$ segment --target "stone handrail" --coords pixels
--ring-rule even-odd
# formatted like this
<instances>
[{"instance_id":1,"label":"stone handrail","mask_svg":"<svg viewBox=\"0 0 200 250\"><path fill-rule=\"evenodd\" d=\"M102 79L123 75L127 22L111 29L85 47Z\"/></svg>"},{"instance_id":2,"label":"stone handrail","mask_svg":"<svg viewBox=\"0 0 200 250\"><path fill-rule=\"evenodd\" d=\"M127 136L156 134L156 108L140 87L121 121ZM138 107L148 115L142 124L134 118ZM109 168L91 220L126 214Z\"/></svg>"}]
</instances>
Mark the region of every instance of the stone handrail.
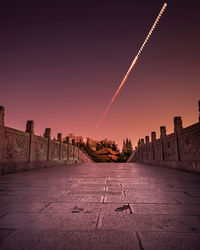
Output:
<instances>
[{"instance_id":1,"label":"stone handrail","mask_svg":"<svg viewBox=\"0 0 200 250\"><path fill-rule=\"evenodd\" d=\"M165 126L160 126L160 138L156 139L156 133L154 132L151 133L151 143L148 136L145 137L145 140L140 138L138 145L135 149L133 153L128 160L128 162L135 162L144 163L162 166L183 170L200 173L200 113L199 116L199 122L183 129L181 117L174 117L174 133L167 135ZM199 112L200 110L200 100L199 102Z\"/></svg>"},{"instance_id":2,"label":"stone handrail","mask_svg":"<svg viewBox=\"0 0 200 250\"><path fill-rule=\"evenodd\" d=\"M27 121L26 128L25 132L4 126L4 108L0 105L0 174L4 174L8 173L37 168L50 166L58 163L62 163L69 164L81 162L92 162L91 158L84 152L80 151L79 144L74 141L70 142L69 137L66 137L66 141L63 142L61 133L58 133L57 140L51 140L51 129L46 127L45 131L44 136L38 136L34 134L34 121Z\"/></svg>"}]
</instances>

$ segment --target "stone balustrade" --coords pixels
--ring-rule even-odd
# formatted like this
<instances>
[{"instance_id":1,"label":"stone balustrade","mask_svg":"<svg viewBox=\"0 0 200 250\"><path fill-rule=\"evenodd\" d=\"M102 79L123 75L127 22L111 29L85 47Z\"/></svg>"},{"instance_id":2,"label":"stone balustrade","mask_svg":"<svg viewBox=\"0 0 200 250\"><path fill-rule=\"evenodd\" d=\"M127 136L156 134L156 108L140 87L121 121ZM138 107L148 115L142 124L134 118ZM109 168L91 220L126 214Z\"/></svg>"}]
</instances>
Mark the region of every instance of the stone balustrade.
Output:
<instances>
[{"instance_id":1,"label":"stone balustrade","mask_svg":"<svg viewBox=\"0 0 200 250\"><path fill-rule=\"evenodd\" d=\"M68 137L65 143L62 142L62 134L58 132L57 139L51 140L51 128L46 128L43 136L38 136L34 134L34 121L27 121L26 128L25 132L11 128L5 126L4 121L4 107L0 106L0 174L5 174L7 173L33 169L36 168L45 167L60 163L69 164L81 162L93 162L90 158L86 153L81 151L79 147L73 141L71 145Z\"/></svg>"}]
</instances>

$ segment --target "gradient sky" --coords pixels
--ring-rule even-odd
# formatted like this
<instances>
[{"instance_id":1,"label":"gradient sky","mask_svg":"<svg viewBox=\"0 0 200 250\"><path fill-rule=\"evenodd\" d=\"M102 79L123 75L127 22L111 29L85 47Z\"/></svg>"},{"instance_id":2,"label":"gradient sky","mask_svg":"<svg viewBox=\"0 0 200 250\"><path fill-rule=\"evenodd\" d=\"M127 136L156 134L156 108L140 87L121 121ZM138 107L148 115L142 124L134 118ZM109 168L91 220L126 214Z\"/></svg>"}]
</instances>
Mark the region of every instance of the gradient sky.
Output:
<instances>
[{"instance_id":1,"label":"gradient sky","mask_svg":"<svg viewBox=\"0 0 200 250\"><path fill-rule=\"evenodd\" d=\"M0 1L0 104L6 108L5 119L6 125L21 130L25 129L26 120L35 120L35 134L42 135L46 127L52 128L52 137L61 131L65 137L69 132L79 135L89 136L119 85L161 8L164 2L159 0L121 1L26 1ZM198 114L197 103L200 98L200 77L199 73L200 65L200 23L198 1L181 1L169 0L167 8L150 40L144 50L135 67L97 132L95 138L98 139L109 138L114 140L121 146L123 138L129 137L135 146L139 138L149 135L151 131L156 131L159 137L159 128L162 124L167 126L167 133L171 133L173 129L173 117L179 115L183 117L183 127L187 126L198 121Z\"/></svg>"}]
</instances>

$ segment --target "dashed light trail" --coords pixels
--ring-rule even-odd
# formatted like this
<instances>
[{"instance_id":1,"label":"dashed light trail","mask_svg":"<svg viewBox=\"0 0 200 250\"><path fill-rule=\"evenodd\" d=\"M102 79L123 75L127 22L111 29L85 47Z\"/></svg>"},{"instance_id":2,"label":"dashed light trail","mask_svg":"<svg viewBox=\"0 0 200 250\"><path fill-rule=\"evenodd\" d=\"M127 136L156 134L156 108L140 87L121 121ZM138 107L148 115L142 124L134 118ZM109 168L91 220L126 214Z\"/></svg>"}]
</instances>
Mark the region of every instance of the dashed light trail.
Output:
<instances>
[{"instance_id":1,"label":"dashed light trail","mask_svg":"<svg viewBox=\"0 0 200 250\"><path fill-rule=\"evenodd\" d=\"M98 129L102 122L105 116L109 110L112 104L119 93L119 92L123 86L127 79L131 71L135 65L146 44L151 36L159 21L161 17L167 6L167 2L166 4L165 2L157 17L149 32L144 41L137 54L133 60L128 70L121 83L107 107L102 115L95 128L92 135L93 137L95 134L97 129Z\"/></svg>"}]
</instances>

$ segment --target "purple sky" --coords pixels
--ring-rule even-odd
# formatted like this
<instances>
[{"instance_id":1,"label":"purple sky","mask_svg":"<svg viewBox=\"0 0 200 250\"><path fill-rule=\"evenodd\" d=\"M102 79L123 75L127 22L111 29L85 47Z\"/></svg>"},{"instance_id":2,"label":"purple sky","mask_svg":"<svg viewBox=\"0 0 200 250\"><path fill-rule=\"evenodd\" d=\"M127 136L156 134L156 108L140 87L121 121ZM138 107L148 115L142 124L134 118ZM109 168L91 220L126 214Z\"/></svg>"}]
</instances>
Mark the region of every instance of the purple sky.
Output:
<instances>
[{"instance_id":1,"label":"purple sky","mask_svg":"<svg viewBox=\"0 0 200 250\"><path fill-rule=\"evenodd\" d=\"M21 130L25 129L26 120L30 119L35 121L35 133L41 135L46 127L51 127L53 136L62 131L64 137L71 132L77 135L90 136L92 131L120 83L155 19L164 2L160 1L57 1L24 1L0 1L0 53L1 57L0 66L0 104L6 108L6 125ZM135 146L139 137L143 137L153 131L159 132L159 126L166 125L169 133L173 131L173 117L180 114L183 118L183 125L187 126L198 121L197 102L200 98L200 78L199 74L200 58L200 34L199 30L200 24L198 2L169 0L167 8L150 40L120 93L97 132L95 138L111 138L121 145L124 138L129 137Z\"/></svg>"}]
</instances>

